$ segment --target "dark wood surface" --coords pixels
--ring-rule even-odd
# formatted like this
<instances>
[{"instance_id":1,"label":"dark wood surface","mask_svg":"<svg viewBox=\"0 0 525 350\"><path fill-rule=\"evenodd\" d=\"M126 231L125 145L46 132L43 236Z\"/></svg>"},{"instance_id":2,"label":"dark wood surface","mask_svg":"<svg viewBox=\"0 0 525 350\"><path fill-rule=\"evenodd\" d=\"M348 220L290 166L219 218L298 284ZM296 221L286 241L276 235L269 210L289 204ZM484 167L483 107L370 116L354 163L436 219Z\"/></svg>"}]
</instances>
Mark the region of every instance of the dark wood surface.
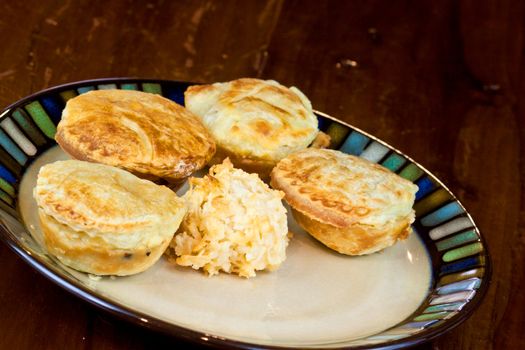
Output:
<instances>
[{"instance_id":1,"label":"dark wood surface","mask_svg":"<svg viewBox=\"0 0 525 350\"><path fill-rule=\"evenodd\" d=\"M410 155L442 179L460 199L473 216L487 240L494 266L492 285L483 303L465 323L420 349L525 349L525 211L524 196L525 152L525 2L519 0L377 1L102 1L7 0L0 2L0 32L2 39L0 59L0 104L2 108L24 96L50 86L90 78L132 76L210 82L249 76L275 79L287 85L296 85L310 97L315 108L338 117L383 139ZM0 242L0 349L138 349L156 347L183 348L183 344L171 338L122 322L67 293L34 271L4 244Z\"/></svg>"}]
</instances>

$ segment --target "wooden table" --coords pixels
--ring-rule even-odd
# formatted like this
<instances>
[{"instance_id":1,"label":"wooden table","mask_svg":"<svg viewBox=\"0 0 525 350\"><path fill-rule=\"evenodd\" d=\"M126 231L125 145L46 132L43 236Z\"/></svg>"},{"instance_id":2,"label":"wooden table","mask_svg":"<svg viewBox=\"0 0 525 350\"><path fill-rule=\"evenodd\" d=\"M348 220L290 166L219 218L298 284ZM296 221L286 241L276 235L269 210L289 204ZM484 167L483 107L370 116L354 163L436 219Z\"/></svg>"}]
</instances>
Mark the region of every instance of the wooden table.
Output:
<instances>
[{"instance_id":1,"label":"wooden table","mask_svg":"<svg viewBox=\"0 0 525 350\"><path fill-rule=\"evenodd\" d=\"M510 349L525 348L525 259L525 153L525 2L519 0L403 1L119 1L70 1L1 1L0 106L4 107L24 96L50 86L90 78L129 76L212 82L247 76L269 78L300 87L312 101L315 108L338 117L377 136L409 154L443 180L466 206L477 222L488 243L494 266L492 285L481 306L466 322L421 349ZM72 296L34 271L4 244L0 244L0 349L19 349L135 349L182 345L177 340L120 321Z\"/></svg>"}]
</instances>

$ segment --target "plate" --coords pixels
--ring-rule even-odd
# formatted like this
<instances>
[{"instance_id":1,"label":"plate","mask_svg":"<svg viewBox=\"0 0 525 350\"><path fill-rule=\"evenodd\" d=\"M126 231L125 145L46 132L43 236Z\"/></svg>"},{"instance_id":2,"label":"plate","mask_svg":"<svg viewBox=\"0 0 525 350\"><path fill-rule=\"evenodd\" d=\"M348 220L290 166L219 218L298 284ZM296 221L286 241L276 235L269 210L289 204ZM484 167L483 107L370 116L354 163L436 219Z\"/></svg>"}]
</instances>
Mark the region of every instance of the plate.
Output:
<instances>
[{"instance_id":1,"label":"plate","mask_svg":"<svg viewBox=\"0 0 525 350\"><path fill-rule=\"evenodd\" d=\"M32 193L38 170L42 165L67 157L54 143L54 135L67 99L94 89L131 89L160 94L183 105L183 92L191 84L177 81L119 78L84 81L55 87L24 98L5 109L0 117L0 236L22 258L41 273L70 292L95 305L129 321L198 343L233 348L396 348L425 342L451 329L467 318L481 301L488 287L491 269L486 244L470 215L452 193L434 176L407 156L373 136L318 111L319 128L331 136L331 147L379 163L418 185L415 206L416 216L411 237L379 253L361 257L344 256L327 249L299 228L290 215L289 226L294 235L287 250L287 259L279 270L270 273L260 272L255 278L245 279L223 273L210 278L193 269L173 266L162 259L146 272L132 276L95 278L68 268L47 254L42 239Z\"/></svg>"}]
</instances>

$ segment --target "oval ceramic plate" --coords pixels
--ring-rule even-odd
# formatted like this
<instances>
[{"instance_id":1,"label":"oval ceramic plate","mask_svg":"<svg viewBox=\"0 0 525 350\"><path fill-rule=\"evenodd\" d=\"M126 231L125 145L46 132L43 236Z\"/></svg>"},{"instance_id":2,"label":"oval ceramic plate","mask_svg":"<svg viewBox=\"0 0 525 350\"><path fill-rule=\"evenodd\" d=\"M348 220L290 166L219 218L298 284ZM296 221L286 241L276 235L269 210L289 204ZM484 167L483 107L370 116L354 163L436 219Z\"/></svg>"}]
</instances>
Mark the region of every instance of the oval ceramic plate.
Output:
<instances>
[{"instance_id":1,"label":"oval ceramic plate","mask_svg":"<svg viewBox=\"0 0 525 350\"><path fill-rule=\"evenodd\" d=\"M95 279L66 267L47 254L42 241L32 193L38 170L42 165L67 157L54 143L54 134L66 101L75 96L94 89L131 89L160 94L183 105L183 93L189 84L180 82L121 78L86 81L64 85L43 91L23 99L4 110L0 117L0 218L2 239L27 262L47 277L74 294L99 307L130 321L200 343L233 348L394 348L416 344L430 340L464 321L481 301L489 283L490 265L485 243L469 214L449 190L429 172L403 154L372 136L319 112L319 128L331 136L331 147L378 163L419 185L414 208L417 216L411 237L379 253L361 257L342 256L324 247L299 228L289 216L289 227L294 234L287 251L287 259L279 270L271 273L261 272L253 279L244 279L226 274L210 277L192 269L172 266L162 259L146 272L128 277Z\"/></svg>"}]
</instances>

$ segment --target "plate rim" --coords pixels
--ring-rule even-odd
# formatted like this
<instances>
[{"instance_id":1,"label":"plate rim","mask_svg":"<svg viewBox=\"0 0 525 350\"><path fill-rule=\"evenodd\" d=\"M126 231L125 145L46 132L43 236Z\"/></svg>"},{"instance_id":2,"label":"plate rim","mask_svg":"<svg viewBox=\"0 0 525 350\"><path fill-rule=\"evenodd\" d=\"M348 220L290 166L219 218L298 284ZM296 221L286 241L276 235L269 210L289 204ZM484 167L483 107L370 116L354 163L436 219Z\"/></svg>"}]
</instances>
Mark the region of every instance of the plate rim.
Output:
<instances>
[{"instance_id":1,"label":"plate rim","mask_svg":"<svg viewBox=\"0 0 525 350\"><path fill-rule=\"evenodd\" d=\"M296 346L280 346L251 343L211 334L201 331L183 327L135 310L120 303L93 292L69 276L60 273L55 267L48 263L28 247L23 247L19 245L15 236L8 227L0 223L0 237L7 245L14 252L46 278L77 297L100 309L128 322L186 341L214 347L232 346L241 349L296 349ZM484 275L473 299L468 302L463 309L445 322L433 328L428 328L407 337L378 344L337 347L343 349L395 349L425 343L450 331L469 318L479 306L486 295L491 284L492 274L492 263L487 242L473 218L463 204L447 186L429 170L402 151L373 135L326 113L314 110L314 114L336 122L360 133L398 153L420 168L435 181L460 205L478 233L485 255ZM197 84L192 82L166 79L131 77L111 77L105 78L87 79L58 85L38 91L22 98L2 109L0 113L0 120L12 110L44 94L88 84L92 85L107 84L123 82L150 83L148 82L187 85ZM309 348L314 349L315 345Z\"/></svg>"}]
</instances>

